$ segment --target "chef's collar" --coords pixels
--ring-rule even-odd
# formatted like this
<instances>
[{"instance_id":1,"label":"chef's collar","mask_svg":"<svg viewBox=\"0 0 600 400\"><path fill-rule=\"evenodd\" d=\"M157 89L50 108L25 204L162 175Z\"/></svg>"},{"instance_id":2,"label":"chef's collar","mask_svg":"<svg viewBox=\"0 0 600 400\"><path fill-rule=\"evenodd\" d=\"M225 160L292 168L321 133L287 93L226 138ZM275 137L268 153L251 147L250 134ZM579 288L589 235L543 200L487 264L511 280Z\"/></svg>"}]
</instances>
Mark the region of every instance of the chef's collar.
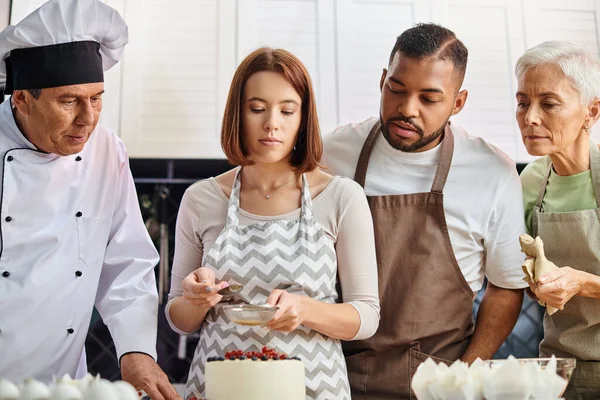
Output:
<instances>
[{"instance_id":1,"label":"chef's collar","mask_svg":"<svg viewBox=\"0 0 600 400\"><path fill-rule=\"evenodd\" d=\"M11 98L9 98L0 105L0 124L2 127L2 133L8 137L14 144L14 148L27 148L33 150L38 150L36 146L27 139L17 126L11 106Z\"/></svg>"}]
</instances>

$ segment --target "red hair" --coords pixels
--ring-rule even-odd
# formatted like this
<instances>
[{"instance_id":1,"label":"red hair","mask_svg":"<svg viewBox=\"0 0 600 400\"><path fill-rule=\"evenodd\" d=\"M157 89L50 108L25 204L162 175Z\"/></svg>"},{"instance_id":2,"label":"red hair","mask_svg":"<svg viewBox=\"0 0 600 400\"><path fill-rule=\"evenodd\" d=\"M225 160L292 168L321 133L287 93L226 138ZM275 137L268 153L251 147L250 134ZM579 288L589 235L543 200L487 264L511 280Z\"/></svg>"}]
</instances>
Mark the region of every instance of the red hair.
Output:
<instances>
[{"instance_id":1,"label":"red hair","mask_svg":"<svg viewBox=\"0 0 600 400\"><path fill-rule=\"evenodd\" d=\"M323 147L316 108L315 98L309 73L306 68L298 58L286 50L263 47L251 53L240 63L233 77L227 100L221 128L221 146L230 163L237 165L249 165L248 153L243 144L241 122L241 111L243 107L243 92L245 84L253 74L263 71L269 71L283 74L286 79L294 88L301 99L301 121L298 133L298 138L290 162L298 173L310 172L318 167L323 151Z\"/></svg>"}]
</instances>

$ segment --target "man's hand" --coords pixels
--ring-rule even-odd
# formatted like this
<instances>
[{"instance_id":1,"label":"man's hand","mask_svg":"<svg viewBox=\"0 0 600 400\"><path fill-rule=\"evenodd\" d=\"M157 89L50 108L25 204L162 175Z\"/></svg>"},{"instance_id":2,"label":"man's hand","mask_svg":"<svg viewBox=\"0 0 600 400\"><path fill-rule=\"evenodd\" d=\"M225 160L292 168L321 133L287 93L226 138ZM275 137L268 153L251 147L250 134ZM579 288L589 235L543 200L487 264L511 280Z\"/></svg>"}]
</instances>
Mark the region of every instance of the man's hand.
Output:
<instances>
[{"instance_id":1,"label":"man's hand","mask_svg":"<svg viewBox=\"0 0 600 400\"><path fill-rule=\"evenodd\" d=\"M154 400L182 400L175 389L170 383L166 375L155 361L149 355L142 353L129 353L122 356L121 361L121 369L122 379L130 383L138 390L143 390Z\"/></svg>"},{"instance_id":2,"label":"man's hand","mask_svg":"<svg viewBox=\"0 0 600 400\"><path fill-rule=\"evenodd\" d=\"M548 305L563 310L566 303L573 297L579 294L583 287L583 280L580 271L574 269L569 267L563 267L540 276L538 283L531 289L537 297Z\"/></svg>"}]
</instances>

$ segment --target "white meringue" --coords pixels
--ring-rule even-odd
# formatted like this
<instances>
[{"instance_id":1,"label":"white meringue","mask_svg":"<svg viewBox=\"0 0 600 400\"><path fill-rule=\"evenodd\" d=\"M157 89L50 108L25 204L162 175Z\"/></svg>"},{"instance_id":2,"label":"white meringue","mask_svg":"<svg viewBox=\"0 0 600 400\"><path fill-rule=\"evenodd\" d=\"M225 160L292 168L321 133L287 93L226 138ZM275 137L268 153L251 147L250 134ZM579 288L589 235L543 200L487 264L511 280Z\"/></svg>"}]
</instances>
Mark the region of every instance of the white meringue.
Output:
<instances>
[{"instance_id":1,"label":"white meringue","mask_svg":"<svg viewBox=\"0 0 600 400\"><path fill-rule=\"evenodd\" d=\"M84 400L96 400L119 399L119 390L114 387L113 383L107 380L103 379L97 379L92 381L89 385L88 389L84 392Z\"/></svg>"},{"instance_id":2,"label":"white meringue","mask_svg":"<svg viewBox=\"0 0 600 400\"><path fill-rule=\"evenodd\" d=\"M34 379L30 378L24 380L23 384L20 391L20 400L49 400L51 393L49 388L43 383Z\"/></svg>"},{"instance_id":3,"label":"white meringue","mask_svg":"<svg viewBox=\"0 0 600 400\"><path fill-rule=\"evenodd\" d=\"M50 400L83 400L83 396L77 386L67 382L59 382L52 388Z\"/></svg>"},{"instance_id":4,"label":"white meringue","mask_svg":"<svg viewBox=\"0 0 600 400\"><path fill-rule=\"evenodd\" d=\"M6 379L0 377L0 400L18 400L20 393L18 387L10 381Z\"/></svg>"},{"instance_id":5,"label":"white meringue","mask_svg":"<svg viewBox=\"0 0 600 400\"><path fill-rule=\"evenodd\" d=\"M125 381L117 381L113 382L113 386L119 393L118 400L138 400L139 398L138 393L134 387L129 383Z\"/></svg>"}]
</instances>

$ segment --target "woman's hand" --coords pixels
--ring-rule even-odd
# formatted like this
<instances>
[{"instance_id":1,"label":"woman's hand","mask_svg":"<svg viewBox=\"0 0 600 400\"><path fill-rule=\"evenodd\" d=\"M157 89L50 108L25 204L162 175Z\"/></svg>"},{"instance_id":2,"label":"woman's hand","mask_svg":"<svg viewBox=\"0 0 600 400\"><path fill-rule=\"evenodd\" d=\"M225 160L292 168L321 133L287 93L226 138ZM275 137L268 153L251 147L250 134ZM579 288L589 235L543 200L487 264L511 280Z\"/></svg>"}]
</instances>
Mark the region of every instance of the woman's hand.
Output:
<instances>
[{"instance_id":1,"label":"woman's hand","mask_svg":"<svg viewBox=\"0 0 600 400\"><path fill-rule=\"evenodd\" d=\"M289 293L283 290L276 289L271 292L266 302L272 306L278 306L279 309L272 320L267 325L268 328L284 332L290 332L296 329L305 319L302 317L304 308L303 303L306 298L307 297Z\"/></svg>"},{"instance_id":2,"label":"woman's hand","mask_svg":"<svg viewBox=\"0 0 600 400\"><path fill-rule=\"evenodd\" d=\"M531 276L532 272L534 269L534 262L535 258L528 255L522 267L527 269L525 281L528 283L529 287L525 291L529 297L536 301L541 300L535 295L534 291L538 285L532 281Z\"/></svg>"},{"instance_id":3,"label":"woman's hand","mask_svg":"<svg viewBox=\"0 0 600 400\"><path fill-rule=\"evenodd\" d=\"M547 304L563 311L564 305L573 297L577 295L581 292L584 283L582 277L582 272L569 267L563 267L543 275L542 275L537 283L530 286L535 296Z\"/></svg>"},{"instance_id":4,"label":"woman's hand","mask_svg":"<svg viewBox=\"0 0 600 400\"><path fill-rule=\"evenodd\" d=\"M534 292L537 286L536 284L531 282L527 282L529 285L529 287L525 288L525 291L528 296L532 299L536 301L536 302L540 300L536 295Z\"/></svg>"},{"instance_id":5,"label":"woman's hand","mask_svg":"<svg viewBox=\"0 0 600 400\"><path fill-rule=\"evenodd\" d=\"M218 284L215 284L215 275L212 269L205 267L201 267L189 274L182 282L183 292L183 298L193 305L205 307L209 309L218 303L223 297L216 292L228 286L227 282L223 281Z\"/></svg>"}]
</instances>

